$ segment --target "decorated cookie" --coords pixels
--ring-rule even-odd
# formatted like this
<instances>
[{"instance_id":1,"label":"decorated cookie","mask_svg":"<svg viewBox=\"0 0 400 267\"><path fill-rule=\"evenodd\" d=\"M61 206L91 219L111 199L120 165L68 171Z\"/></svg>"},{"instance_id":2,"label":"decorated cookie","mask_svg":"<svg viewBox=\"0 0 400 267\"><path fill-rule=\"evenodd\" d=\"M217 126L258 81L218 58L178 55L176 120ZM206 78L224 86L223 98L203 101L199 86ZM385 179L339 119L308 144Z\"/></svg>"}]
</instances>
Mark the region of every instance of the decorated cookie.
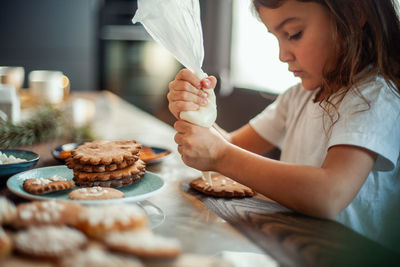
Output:
<instances>
[{"instance_id":1,"label":"decorated cookie","mask_svg":"<svg viewBox=\"0 0 400 267\"><path fill-rule=\"evenodd\" d=\"M218 174L212 177L212 184L209 183L201 178L198 178L190 182L190 186L194 189L203 193L209 195L220 197L225 197L229 198L236 197L245 197L254 195L254 191L248 187L241 184L227 177Z\"/></svg>"},{"instance_id":2,"label":"decorated cookie","mask_svg":"<svg viewBox=\"0 0 400 267\"><path fill-rule=\"evenodd\" d=\"M12 249L12 240L8 234L4 231L2 227L0 227L0 261L6 257L11 253Z\"/></svg>"},{"instance_id":3,"label":"decorated cookie","mask_svg":"<svg viewBox=\"0 0 400 267\"><path fill-rule=\"evenodd\" d=\"M96 247L92 247L85 250L81 251L75 253L69 257L65 257L60 263L60 267L145 267L139 260L131 257L125 257L120 255L116 255Z\"/></svg>"},{"instance_id":4,"label":"decorated cookie","mask_svg":"<svg viewBox=\"0 0 400 267\"><path fill-rule=\"evenodd\" d=\"M63 177L57 176L52 176L54 177L42 178L34 178L25 180L23 184L23 189L27 192L33 194L43 194L51 192L64 190L72 188L75 186L74 182Z\"/></svg>"},{"instance_id":5,"label":"decorated cookie","mask_svg":"<svg viewBox=\"0 0 400 267\"><path fill-rule=\"evenodd\" d=\"M71 153L73 159L78 160L82 164L98 165L100 164L109 165L112 163L120 163L127 159L130 159L138 154L142 146L133 140L110 141L102 140L95 140L97 141L87 142L73 150Z\"/></svg>"},{"instance_id":6,"label":"decorated cookie","mask_svg":"<svg viewBox=\"0 0 400 267\"><path fill-rule=\"evenodd\" d=\"M66 225L75 226L78 220L78 214L86 208L79 204L57 201L34 201L32 202L24 203L17 205L17 215L15 220L13 226L25 228L30 226L51 225Z\"/></svg>"},{"instance_id":7,"label":"decorated cookie","mask_svg":"<svg viewBox=\"0 0 400 267\"><path fill-rule=\"evenodd\" d=\"M123 231L135 229L143 227L147 225L147 217L143 210L138 206L134 204L120 204L116 205L112 205L90 206L83 212L79 214L79 221L76 227L81 230L89 236L91 237L100 239L105 233L116 231Z\"/></svg>"},{"instance_id":8,"label":"decorated cookie","mask_svg":"<svg viewBox=\"0 0 400 267\"><path fill-rule=\"evenodd\" d=\"M104 240L105 243L111 250L134 255L141 258L152 259L168 259L175 258L181 254L181 247L179 241L176 239L159 236L154 234L150 231L144 230L136 230L138 231L122 232L114 232L107 235Z\"/></svg>"},{"instance_id":9,"label":"decorated cookie","mask_svg":"<svg viewBox=\"0 0 400 267\"><path fill-rule=\"evenodd\" d=\"M77 181L84 182L96 180L101 180L103 181L111 179L118 179L130 177L138 174L144 170L146 165L143 161L139 160L137 160L134 164L130 166L125 168L107 172L95 173L82 172L74 170L74 180Z\"/></svg>"},{"instance_id":10,"label":"decorated cookie","mask_svg":"<svg viewBox=\"0 0 400 267\"><path fill-rule=\"evenodd\" d=\"M11 201L4 197L0 197L0 223L1 225L5 224L9 224L13 222L16 217L16 209L15 205Z\"/></svg>"},{"instance_id":11,"label":"decorated cookie","mask_svg":"<svg viewBox=\"0 0 400 267\"><path fill-rule=\"evenodd\" d=\"M77 251L86 245L88 241L84 234L75 229L64 226L43 226L39 227L30 227L29 229L17 232L14 237L14 242L16 250L21 253L28 256L49 259L56 259L70 255Z\"/></svg>"},{"instance_id":12,"label":"decorated cookie","mask_svg":"<svg viewBox=\"0 0 400 267\"><path fill-rule=\"evenodd\" d=\"M104 187L96 186L94 187L82 188L71 191L68 195L69 199L76 200L96 200L107 199L122 198L126 197L124 193L116 189L108 187Z\"/></svg>"}]
</instances>

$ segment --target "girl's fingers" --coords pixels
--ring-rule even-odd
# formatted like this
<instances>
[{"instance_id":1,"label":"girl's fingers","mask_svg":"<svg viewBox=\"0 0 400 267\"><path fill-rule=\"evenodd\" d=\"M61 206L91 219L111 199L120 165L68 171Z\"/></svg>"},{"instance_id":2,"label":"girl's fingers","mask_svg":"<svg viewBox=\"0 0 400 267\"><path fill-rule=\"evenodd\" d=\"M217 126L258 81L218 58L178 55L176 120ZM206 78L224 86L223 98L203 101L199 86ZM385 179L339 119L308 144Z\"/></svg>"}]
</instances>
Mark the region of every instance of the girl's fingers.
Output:
<instances>
[{"instance_id":1,"label":"girl's fingers","mask_svg":"<svg viewBox=\"0 0 400 267\"><path fill-rule=\"evenodd\" d=\"M201 80L201 87L207 89L214 89L217 83L217 79L213 76L208 76L210 77L207 77Z\"/></svg>"},{"instance_id":2,"label":"girl's fingers","mask_svg":"<svg viewBox=\"0 0 400 267\"><path fill-rule=\"evenodd\" d=\"M170 102L177 101L190 101L196 103L200 105L206 105L207 103L207 93L194 87L189 83L184 81L178 80L173 80L169 85L169 92L167 95L167 97Z\"/></svg>"},{"instance_id":3,"label":"girl's fingers","mask_svg":"<svg viewBox=\"0 0 400 267\"><path fill-rule=\"evenodd\" d=\"M189 101L201 104L202 98L202 96L196 95L190 92L186 91L180 91L172 90L167 94L167 98L170 102L175 101Z\"/></svg>"},{"instance_id":4,"label":"girl's fingers","mask_svg":"<svg viewBox=\"0 0 400 267\"><path fill-rule=\"evenodd\" d=\"M190 123L183 120L179 120L175 122L173 126L174 128L178 133L177 135L182 137L184 132L186 135L187 133L191 134L193 133L193 129L194 125ZM180 143L179 143L177 144L182 144Z\"/></svg>"},{"instance_id":5,"label":"girl's fingers","mask_svg":"<svg viewBox=\"0 0 400 267\"><path fill-rule=\"evenodd\" d=\"M178 119L180 119L180 113L184 111L188 111L192 110L193 111L198 110L200 106L197 104L193 102L181 101L175 101L173 102L169 102L169 104L168 106L171 113Z\"/></svg>"},{"instance_id":6,"label":"girl's fingers","mask_svg":"<svg viewBox=\"0 0 400 267\"><path fill-rule=\"evenodd\" d=\"M190 83L188 81L178 80L174 80L169 83L169 87L170 91L184 91L189 92L195 95L198 95L201 90L202 92L202 90L195 87Z\"/></svg>"},{"instance_id":7,"label":"girl's fingers","mask_svg":"<svg viewBox=\"0 0 400 267\"><path fill-rule=\"evenodd\" d=\"M207 99L208 95L202 88L209 89L213 89L215 86L217 81L214 76L210 76L206 78L201 81L194 73L187 69L182 69L177 75L175 80L169 83L169 91L167 95L167 98L169 102L169 109L174 116L178 119L180 119L180 113L184 111L192 111L198 110L200 106L205 106L209 103Z\"/></svg>"},{"instance_id":8,"label":"girl's fingers","mask_svg":"<svg viewBox=\"0 0 400 267\"><path fill-rule=\"evenodd\" d=\"M182 69L181 72L180 70L176 76L176 80L180 80L189 82L191 85L198 89L201 89L200 79L198 78L196 74L195 74L191 71L187 69Z\"/></svg>"}]
</instances>

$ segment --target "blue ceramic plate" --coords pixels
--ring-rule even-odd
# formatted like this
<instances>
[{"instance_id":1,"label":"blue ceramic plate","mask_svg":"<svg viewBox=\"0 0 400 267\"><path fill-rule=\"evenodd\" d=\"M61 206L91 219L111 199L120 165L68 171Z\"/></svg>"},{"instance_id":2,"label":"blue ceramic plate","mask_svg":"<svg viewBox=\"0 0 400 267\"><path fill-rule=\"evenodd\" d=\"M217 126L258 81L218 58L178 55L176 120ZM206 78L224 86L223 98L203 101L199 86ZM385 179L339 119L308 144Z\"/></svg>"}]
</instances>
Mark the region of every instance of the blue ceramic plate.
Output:
<instances>
[{"instance_id":1,"label":"blue ceramic plate","mask_svg":"<svg viewBox=\"0 0 400 267\"><path fill-rule=\"evenodd\" d=\"M165 153L165 155L161 157L151 160L146 161L146 165L152 165L160 163L164 160L169 156L171 155L171 151L170 151L167 149L159 147L151 146L147 146L151 148L156 155L163 153ZM147 145L142 145L145 146Z\"/></svg>"},{"instance_id":2,"label":"blue ceramic plate","mask_svg":"<svg viewBox=\"0 0 400 267\"><path fill-rule=\"evenodd\" d=\"M7 177L12 175L29 169L33 167L37 163L39 159L39 155L31 151L23 150L15 150L1 149L0 152L4 154L8 157L12 155L18 158L25 159L26 161L18 163L8 164L0 164L0 177Z\"/></svg>"},{"instance_id":3,"label":"blue ceramic plate","mask_svg":"<svg viewBox=\"0 0 400 267\"><path fill-rule=\"evenodd\" d=\"M146 171L145 176L139 181L130 185L116 188L124 193L126 197L124 198L101 200L90 200L86 201L76 200L68 200L68 193L73 190L80 187L77 187L67 190L49 193L41 195L34 195L24 191L22 186L25 179L50 177L56 175L72 180L73 176L73 171L64 165L57 166L38 168L13 175L7 182L7 186L10 191L19 196L27 199L36 200L59 200L77 202L84 204L97 204L110 203L131 202L135 202L143 200L161 191L164 186L164 181L157 175L151 172Z\"/></svg>"},{"instance_id":4,"label":"blue ceramic plate","mask_svg":"<svg viewBox=\"0 0 400 267\"><path fill-rule=\"evenodd\" d=\"M62 163L65 163L65 160L59 157L61 152L64 151L70 151L74 149L82 143L68 143L59 146L53 149L51 152L54 158L58 160Z\"/></svg>"}]
</instances>

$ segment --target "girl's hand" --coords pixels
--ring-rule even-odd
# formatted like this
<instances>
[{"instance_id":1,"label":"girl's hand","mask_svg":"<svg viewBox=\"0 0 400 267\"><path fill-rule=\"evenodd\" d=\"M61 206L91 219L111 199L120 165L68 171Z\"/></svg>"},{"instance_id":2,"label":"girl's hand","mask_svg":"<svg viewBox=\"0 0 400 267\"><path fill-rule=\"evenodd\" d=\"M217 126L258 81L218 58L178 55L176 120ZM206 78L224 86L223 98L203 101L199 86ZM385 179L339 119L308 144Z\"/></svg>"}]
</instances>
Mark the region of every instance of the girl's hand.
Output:
<instances>
[{"instance_id":1,"label":"girl's hand","mask_svg":"<svg viewBox=\"0 0 400 267\"><path fill-rule=\"evenodd\" d=\"M184 163L189 166L204 171L217 171L217 163L225 153L224 152L229 144L214 127L206 128L198 126L182 120L178 120L174 125L174 127L178 132L175 136L174 140L178 145L178 151L181 155Z\"/></svg>"},{"instance_id":2,"label":"girl's hand","mask_svg":"<svg viewBox=\"0 0 400 267\"><path fill-rule=\"evenodd\" d=\"M167 96L169 103L169 109L172 114L178 119L180 119L180 112L185 111L194 110L198 110L200 106L207 105L207 94L201 89L214 89L216 85L217 81L214 76L210 76L200 80L194 73L187 69L183 69L176 75L175 80L169 83L169 92Z\"/></svg>"}]
</instances>

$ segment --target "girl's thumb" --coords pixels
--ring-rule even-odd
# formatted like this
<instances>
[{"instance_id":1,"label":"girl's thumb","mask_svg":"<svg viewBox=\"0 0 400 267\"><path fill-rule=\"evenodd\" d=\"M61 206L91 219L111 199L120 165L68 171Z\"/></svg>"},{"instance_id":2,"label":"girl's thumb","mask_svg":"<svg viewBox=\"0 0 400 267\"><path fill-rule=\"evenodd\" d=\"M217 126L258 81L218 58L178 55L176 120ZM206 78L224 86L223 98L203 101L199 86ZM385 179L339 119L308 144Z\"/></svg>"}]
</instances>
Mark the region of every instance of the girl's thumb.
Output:
<instances>
[{"instance_id":1,"label":"girl's thumb","mask_svg":"<svg viewBox=\"0 0 400 267\"><path fill-rule=\"evenodd\" d=\"M207 89L211 89L215 88L217 81L215 77L214 76L211 76L207 77L202 80L201 79L201 84L203 88Z\"/></svg>"}]
</instances>

